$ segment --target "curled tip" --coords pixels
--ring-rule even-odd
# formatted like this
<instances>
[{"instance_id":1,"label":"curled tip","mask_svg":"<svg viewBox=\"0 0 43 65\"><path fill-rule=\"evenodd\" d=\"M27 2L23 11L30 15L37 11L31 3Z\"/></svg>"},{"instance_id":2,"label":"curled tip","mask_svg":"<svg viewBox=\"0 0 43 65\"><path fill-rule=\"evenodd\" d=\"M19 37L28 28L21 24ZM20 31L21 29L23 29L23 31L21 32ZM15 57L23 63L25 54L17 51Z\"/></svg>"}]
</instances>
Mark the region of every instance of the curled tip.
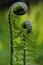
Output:
<instances>
[{"instance_id":1,"label":"curled tip","mask_svg":"<svg viewBox=\"0 0 43 65\"><path fill-rule=\"evenodd\" d=\"M13 12L14 14L19 15L24 15L28 10L28 8L26 4L22 2L17 2L15 3L11 6L9 10Z\"/></svg>"},{"instance_id":2,"label":"curled tip","mask_svg":"<svg viewBox=\"0 0 43 65\"><path fill-rule=\"evenodd\" d=\"M27 33L31 33L32 31L32 23L28 20L26 20L23 25L23 28L27 30L26 31Z\"/></svg>"}]
</instances>

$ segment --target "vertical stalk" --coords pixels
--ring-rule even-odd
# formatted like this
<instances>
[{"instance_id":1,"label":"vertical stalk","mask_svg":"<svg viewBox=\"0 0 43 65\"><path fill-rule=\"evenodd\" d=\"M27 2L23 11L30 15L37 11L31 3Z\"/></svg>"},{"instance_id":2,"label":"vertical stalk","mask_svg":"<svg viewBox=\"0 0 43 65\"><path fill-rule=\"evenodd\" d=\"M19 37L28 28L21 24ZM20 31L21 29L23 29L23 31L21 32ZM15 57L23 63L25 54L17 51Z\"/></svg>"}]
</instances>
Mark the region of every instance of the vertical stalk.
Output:
<instances>
[{"instance_id":1,"label":"vertical stalk","mask_svg":"<svg viewBox=\"0 0 43 65\"><path fill-rule=\"evenodd\" d=\"M12 34L12 30L10 18L10 10L9 12L9 23L10 31L10 35L11 39L10 37L11 45L11 56L10 65L14 65L12 64L12 60L13 48L13 43L12 38L13 40Z\"/></svg>"},{"instance_id":2,"label":"vertical stalk","mask_svg":"<svg viewBox=\"0 0 43 65\"><path fill-rule=\"evenodd\" d=\"M22 51L24 51L23 58L24 56L23 62L24 64L22 65L26 65L26 55L25 44L25 35L23 35L24 46L24 50Z\"/></svg>"}]
</instances>

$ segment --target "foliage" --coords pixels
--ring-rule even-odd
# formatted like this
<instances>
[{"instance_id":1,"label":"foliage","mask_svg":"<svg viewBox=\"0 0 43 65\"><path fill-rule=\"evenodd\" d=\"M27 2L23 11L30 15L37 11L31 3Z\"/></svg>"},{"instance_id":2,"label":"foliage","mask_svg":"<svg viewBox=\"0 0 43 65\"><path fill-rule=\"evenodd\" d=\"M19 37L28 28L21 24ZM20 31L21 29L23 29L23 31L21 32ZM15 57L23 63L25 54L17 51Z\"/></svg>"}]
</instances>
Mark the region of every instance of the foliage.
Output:
<instances>
[{"instance_id":1,"label":"foliage","mask_svg":"<svg viewBox=\"0 0 43 65\"><path fill-rule=\"evenodd\" d=\"M25 46L27 50L26 51L26 57L27 57L26 61L27 63L25 64L30 65L43 65L43 3L38 3L38 4L34 6L30 6L30 11L26 14L24 15L26 16L22 16L19 18L16 17L16 15L14 19L13 15L11 16L11 20L15 21L15 22L19 21L20 22L16 23L17 25L17 27L21 28L21 24L22 24L24 20L29 19L32 23L33 28L32 26L33 30L32 28L32 33L27 35L26 38L26 46ZM2 39L0 37L0 65L9 65L10 63L10 36L9 31L8 18L8 10L3 10L5 11L0 11L0 29L1 33L0 33L2 36L1 35ZM24 42L22 40L23 37L22 34L23 29L22 31L18 29L14 26L15 28L15 30L12 26L13 35L14 39L13 40L15 45L13 47L15 51L13 54L13 59L14 61L12 62L15 62L15 65L20 65L18 64L22 65L23 61L23 53L24 43L23 45ZM16 19L17 18L17 21Z\"/></svg>"}]
</instances>

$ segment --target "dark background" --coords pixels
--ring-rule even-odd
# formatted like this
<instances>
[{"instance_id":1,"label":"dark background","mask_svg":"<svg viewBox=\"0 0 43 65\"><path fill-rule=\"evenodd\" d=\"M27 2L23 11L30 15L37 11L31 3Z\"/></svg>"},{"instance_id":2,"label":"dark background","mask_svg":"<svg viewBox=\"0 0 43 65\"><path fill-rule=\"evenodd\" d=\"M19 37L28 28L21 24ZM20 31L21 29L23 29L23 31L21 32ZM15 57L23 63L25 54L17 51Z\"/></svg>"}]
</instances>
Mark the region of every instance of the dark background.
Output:
<instances>
[{"instance_id":1,"label":"dark background","mask_svg":"<svg viewBox=\"0 0 43 65\"><path fill-rule=\"evenodd\" d=\"M3 7L6 8L7 7L8 8L14 3L19 1L24 2L28 5L31 4L35 5L36 4L40 1L43 1L43 0L0 0L0 7L3 8Z\"/></svg>"}]
</instances>

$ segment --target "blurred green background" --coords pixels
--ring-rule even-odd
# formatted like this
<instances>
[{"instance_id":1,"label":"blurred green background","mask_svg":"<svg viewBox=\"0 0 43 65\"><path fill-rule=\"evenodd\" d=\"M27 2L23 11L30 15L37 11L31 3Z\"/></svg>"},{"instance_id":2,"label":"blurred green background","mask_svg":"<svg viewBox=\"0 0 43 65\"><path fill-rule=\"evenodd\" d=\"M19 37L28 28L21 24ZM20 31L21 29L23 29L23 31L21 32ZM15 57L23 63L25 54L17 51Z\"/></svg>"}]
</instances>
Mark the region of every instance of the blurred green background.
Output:
<instances>
[{"instance_id":1,"label":"blurred green background","mask_svg":"<svg viewBox=\"0 0 43 65\"><path fill-rule=\"evenodd\" d=\"M37 50L32 50L33 53L34 51L34 56L36 53L37 57L37 58L34 59L33 63L37 63L36 64L37 65L43 65L43 2L37 2L39 3L32 5L34 4L29 4L29 14L26 16L28 17L31 22L32 20L33 29L34 35L33 33L30 43L31 41L32 46L31 45L32 48L30 49L35 49ZM10 65L10 34L9 29L8 16L8 8L2 9L0 7L0 65ZM33 44L32 42L33 40L34 42ZM31 64L30 63L30 65L31 65ZM34 65L35 65L35 64L34 64Z\"/></svg>"},{"instance_id":2,"label":"blurred green background","mask_svg":"<svg viewBox=\"0 0 43 65\"><path fill-rule=\"evenodd\" d=\"M0 65L9 65L10 61L9 63L10 57L10 39L9 32L8 19L8 9L3 9L5 10L0 10Z\"/></svg>"}]
</instances>

